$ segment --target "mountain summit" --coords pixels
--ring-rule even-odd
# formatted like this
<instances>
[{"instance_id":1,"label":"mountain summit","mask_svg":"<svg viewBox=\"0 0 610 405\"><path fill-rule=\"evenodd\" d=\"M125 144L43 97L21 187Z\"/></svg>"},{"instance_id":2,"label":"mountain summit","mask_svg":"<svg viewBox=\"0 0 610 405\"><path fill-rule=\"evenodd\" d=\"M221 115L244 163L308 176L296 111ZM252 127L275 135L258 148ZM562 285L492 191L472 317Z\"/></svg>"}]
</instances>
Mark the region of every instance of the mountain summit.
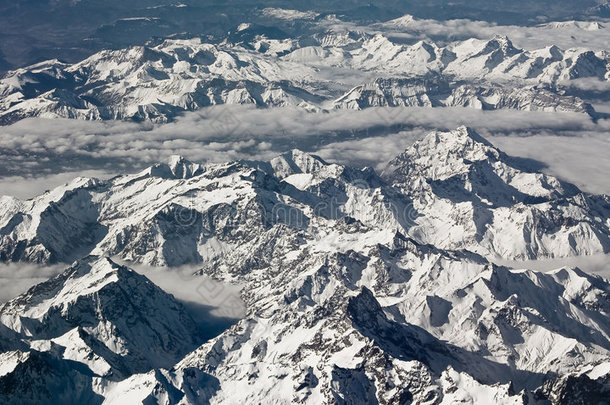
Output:
<instances>
[{"instance_id":1,"label":"mountain summit","mask_svg":"<svg viewBox=\"0 0 610 405\"><path fill-rule=\"evenodd\" d=\"M483 255L514 259L586 255L610 251L610 231L606 222L597 219L608 217L608 196L589 195L551 176L533 171L515 159L504 154L472 130L463 127L454 131L431 133L398 156L381 177L370 169L357 169L329 163L300 151L293 151L266 162L233 162L199 165L174 156L168 164L155 165L135 175L120 176L106 181L81 179L27 202L5 197L6 204L0 214L0 257L6 261L28 261L48 263L74 260L76 254L110 254L141 263L176 266L188 263L200 263L233 248L280 223L293 227L314 230L319 222L325 223L349 216L369 227L403 232L421 243L429 243L443 249L468 249Z\"/></svg>"},{"instance_id":2,"label":"mountain summit","mask_svg":"<svg viewBox=\"0 0 610 405\"><path fill-rule=\"evenodd\" d=\"M521 259L548 257L567 257L573 255L601 253L610 251L610 233L606 224L596 219L599 212L605 218L608 214L608 196L593 196L582 192L575 186L548 175L534 171L517 159L507 156L471 129L461 127L453 131L430 133L393 160L384 173L386 180L412 199L414 210L420 214L417 225L410 230L413 236L424 242L445 248L467 248L485 255L491 253L504 258Z\"/></svg>"}]
</instances>

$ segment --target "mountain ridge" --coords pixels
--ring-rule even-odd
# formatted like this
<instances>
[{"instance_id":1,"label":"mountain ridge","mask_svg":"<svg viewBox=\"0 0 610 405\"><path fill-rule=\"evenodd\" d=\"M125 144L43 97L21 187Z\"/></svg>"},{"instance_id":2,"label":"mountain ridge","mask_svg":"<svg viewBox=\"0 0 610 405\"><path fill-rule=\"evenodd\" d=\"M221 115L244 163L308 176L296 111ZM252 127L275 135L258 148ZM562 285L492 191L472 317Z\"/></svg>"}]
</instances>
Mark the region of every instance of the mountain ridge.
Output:
<instances>
[{"instance_id":1,"label":"mountain ridge","mask_svg":"<svg viewBox=\"0 0 610 405\"><path fill-rule=\"evenodd\" d=\"M88 212L95 228L103 225L106 234L83 250L95 254L76 262L63 273L0 306L0 333L8 339L0 351L5 366L0 372L3 399L18 402L16 391L43 403L38 393L60 384L65 387L61 394L95 403L160 402L175 404L261 402L267 401L311 403L338 402L447 404L462 400L516 404L562 404L582 397L601 402L610 388L610 282L569 266L545 273L525 269L515 270L492 263L494 255L510 258L555 256L564 257L608 251L608 196L591 196L568 184L520 165L470 128L462 127L450 132L432 132L399 155L381 176L373 170L337 165L295 149L267 162L242 161L200 165L178 156L140 172L103 181L79 179L27 202L11 199L0 214L2 260L60 259L62 254L38 235L46 222L72 218L77 229L88 216L74 216L71 211ZM232 326L205 341L180 304L144 277L108 259L110 255L129 262L171 267L189 263L197 265L180 276L199 285L202 300L212 293L202 276L240 286L246 314ZM47 255L8 256L19 246ZM35 378L32 390L13 383ZM502 184L506 192L488 195ZM78 388L65 381L78 381Z\"/></svg>"},{"instance_id":2,"label":"mountain ridge","mask_svg":"<svg viewBox=\"0 0 610 405\"><path fill-rule=\"evenodd\" d=\"M526 167L503 153L470 129L462 127L454 131L431 133L401 154L381 176L370 169L357 169L329 163L299 151L293 151L267 162L233 162L205 165L196 164L179 157L172 157L169 164L157 164L134 175L121 176L105 181L83 179L26 202L4 197L7 202L0 218L0 256L6 261L52 262L73 260L74 248L95 254L109 253L142 263L174 266L189 263L200 263L205 255L217 254L238 240L248 240L256 230L267 230L277 224L309 228L320 220L327 221L350 215L368 226L397 229L422 242L448 249L469 249L489 257L496 255L507 260L603 253L610 250L608 226L600 218L608 218L608 196L584 194L577 187ZM70 230L61 235L56 229Z\"/></svg>"},{"instance_id":3,"label":"mountain ridge","mask_svg":"<svg viewBox=\"0 0 610 405\"><path fill-rule=\"evenodd\" d=\"M141 46L112 51L101 51L78 63L68 64L53 60L8 72L0 80L0 123L6 125L28 117L59 117L92 120L128 120L162 122L171 121L181 113L219 104L248 104L260 107L298 106L308 111L322 111L336 108L359 109L375 106L455 106L482 109L507 109L585 113L593 117L597 114L591 104L569 93L569 82L584 77L607 82L610 72L608 54L581 49L560 50L557 46L531 51L515 48L507 37L456 42L443 47L426 41L404 46L381 34L363 35L346 43L328 43L322 38L318 44L301 46L298 39L273 39L257 37L248 43L233 43L208 44L197 38L189 40L167 40L156 46ZM333 80L318 74L321 69L354 72L354 79L349 81Z\"/></svg>"}]
</instances>

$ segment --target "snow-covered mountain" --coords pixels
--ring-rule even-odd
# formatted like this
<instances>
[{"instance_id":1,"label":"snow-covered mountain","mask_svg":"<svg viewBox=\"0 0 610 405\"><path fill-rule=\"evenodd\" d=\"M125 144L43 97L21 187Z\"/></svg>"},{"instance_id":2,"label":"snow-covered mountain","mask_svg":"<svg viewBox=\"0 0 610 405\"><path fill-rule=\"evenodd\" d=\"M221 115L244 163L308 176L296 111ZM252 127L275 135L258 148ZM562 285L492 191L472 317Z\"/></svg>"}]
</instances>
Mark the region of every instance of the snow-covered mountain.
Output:
<instances>
[{"instance_id":1,"label":"snow-covered mountain","mask_svg":"<svg viewBox=\"0 0 610 405\"><path fill-rule=\"evenodd\" d=\"M130 119L163 122L173 119L178 113L218 104L250 104L262 107L299 106L311 111L336 108L365 108L371 106L458 106L482 109L506 109L579 112L594 115L591 104L565 92L564 85L575 79L592 78L606 82L610 77L609 58L606 52L583 49L562 50L555 46L532 51L515 48L508 38L499 36L488 40L471 39L442 46L422 41L409 45L394 41L385 35L349 32L319 33L307 38L271 39L261 34L244 41L226 41L219 44L204 43L198 38L187 40L167 40L156 46L142 46L113 51L101 51L78 63L68 64L53 60L6 73L0 80L0 123L8 124L27 117L61 117L93 120L106 119Z\"/></svg>"},{"instance_id":2,"label":"snow-covered mountain","mask_svg":"<svg viewBox=\"0 0 610 405\"><path fill-rule=\"evenodd\" d=\"M578 97L561 95L547 89L534 87L515 88L509 87L451 83L445 80L431 79L378 79L373 82L361 85L354 88L333 102L335 108L360 110L369 107L388 106L393 107L467 107L485 110L494 110L507 109L525 111L542 111L587 113L592 116L596 114L592 106Z\"/></svg>"},{"instance_id":3,"label":"snow-covered mountain","mask_svg":"<svg viewBox=\"0 0 610 405\"><path fill-rule=\"evenodd\" d=\"M399 403L442 404L465 403L545 404L603 403L610 391L610 282L575 268L562 268L546 273L500 267L490 260L495 254L505 258L563 256L609 252L609 197L588 195L553 177L531 171L466 127L452 132L433 132L398 156L383 174L331 164L296 149L269 161L199 165L178 157L138 173L105 181L80 179L27 202L3 196L0 223L2 260L66 261L76 252L95 254L73 264L63 273L0 307L1 359L0 398L7 403L45 403L47 392L68 403L155 403L178 404L225 403ZM248 315L218 336L203 343L183 307L144 277L104 257L116 255L131 261L154 264L200 263L192 282L202 275L241 286ZM77 250L66 248L80 240Z\"/></svg>"},{"instance_id":4,"label":"snow-covered mountain","mask_svg":"<svg viewBox=\"0 0 610 405\"><path fill-rule=\"evenodd\" d=\"M358 169L332 164L296 150L267 162L238 161L219 164L198 165L176 156L167 164L158 164L133 175L120 176L107 181L80 178L31 200L23 201L8 196L0 197L0 258L5 261L26 261L42 263L69 262L85 255L118 255L124 259L154 265L177 265L202 262L244 244L280 223L314 232L322 225L331 226L338 219L349 216L368 226L399 231L420 242L446 249L467 249L489 257L516 259L586 255L610 252L609 196L589 195L553 177L531 171L494 147L470 129L463 127L448 133L431 133L395 159L382 178L371 169Z\"/></svg>"},{"instance_id":5,"label":"snow-covered mountain","mask_svg":"<svg viewBox=\"0 0 610 405\"><path fill-rule=\"evenodd\" d=\"M16 342L11 350L3 349L0 396L3 403L82 403L87 400L100 404L99 396L93 392L93 387L112 381L120 381L135 373L144 372L156 367L169 367L202 342L200 332L194 322L179 302L144 277L127 268L116 264L106 258L92 256L76 262L63 273L34 287L18 297L0 306L0 320L2 328L11 332L11 339L7 343Z\"/></svg>"},{"instance_id":6,"label":"snow-covered mountain","mask_svg":"<svg viewBox=\"0 0 610 405\"><path fill-rule=\"evenodd\" d=\"M144 277L105 258L90 257L77 262L60 275L31 289L26 293L0 306L0 318L3 324L35 350L62 353L63 358L86 363L92 371L101 376L117 378L153 367L168 367L198 343L198 331L194 322L174 298L165 293Z\"/></svg>"},{"instance_id":7,"label":"snow-covered mountain","mask_svg":"<svg viewBox=\"0 0 610 405\"><path fill-rule=\"evenodd\" d=\"M211 398L213 403L277 401L312 403L454 403L463 400L473 403L535 403L545 397L565 397L558 379L571 375L590 378L595 389L589 391L590 398L602 399L607 391L608 332L588 329L607 325L605 307L608 302L608 283L575 269L562 269L550 274L509 270L491 265L479 256L467 252L443 251L418 244L397 234L393 240L382 241L360 223L348 221L330 237L315 242L301 233L302 243L284 256L277 247L264 246L274 251L272 262L250 267L247 273L234 265L243 261L244 250L205 267L202 271L231 279L248 280L245 296L251 310L247 318L220 336L188 355L167 376L185 395L185 403L197 403ZM150 373L130 380L124 387L138 386L142 397L151 394L149 381L155 377ZM217 383L200 383L203 372L215 376ZM335 243L331 252L327 247L329 238ZM543 382L557 388L541 389ZM590 336L598 336L599 340L592 342Z\"/></svg>"},{"instance_id":8,"label":"snow-covered mountain","mask_svg":"<svg viewBox=\"0 0 610 405\"><path fill-rule=\"evenodd\" d=\"M103 179L80 177L28 200L0 194L0 261L2 273L19 272L19 286L42 278L37 265L51 265L54 276L0 303L0 404L143 404L185 405L216 404L415 404L610 405L610 280L565 264L610 257L610 196L590 194L542 170L534 161L507 155L470 127L420 134L421 129L474 117L470 125L483 127L485 117L525 119L510 128L525 128L541 138L546 128L563 135L608 130L610 55L603 38L610 30L608 0L513 2L457 1L451 2L289 1L253 2L187 0L165 4L147 0L22 0L0 7L0 125L0 152L12 172L0 173L2 184L44 172L50 182L67 177L52 170L109 169L117 161L141 171ZM289 143L343 158L359 147L357 155L370 162L379 141L403 142L411 144L380 170L333 163L295 148L269 160L271 150L287 151ZM200 164L177 155L142 170L141 162L193 149L193 155L215 157ZM30 117L142 122L146 124L88 123L26 119ZM221 154L234 159L256 153L268 160L212 161ZM239 109L213 108L179 119L181 114L217 105L249 105ZM240 134L215 121L228 119L245 129ZM511 110L523 113L472 113L467 110ZM535 271L552 262L562 263L555 270ZM379 145L379 157L391 150L392 144ZM501 119L491 127L511 132Z\"/></svg>"},{"instance_id":9,"label":"snow-covered mountain","mask_svg":"<svg viewBox=\"0 0 610 405\"><path fill-rule=\"evenodd\" d=\"M1 398L9 403L126 403L156 403L183 404L252 402L349 403L504 403L508 404L555 403L602 403L607 396L610 361L608 318L610 285L603 279L587 275L577 269L564 268L548 274L510 270L490 264L481 257L465 251L444 251L417 243L396 233L389 241L370 237L373 232L360 223L345 219L335 230L333 251L327 250L328 239L316 239L302 231L275 232L272 247L269 238L260 238L259 247L273 251L273 262L250 267L246 273L234 265L258 257L258 252L235 252L201 270L206 273L245 283L244 294L250 308L247 318L191 352L173 366L124 377L99 373L108 358L116 357L103 340L92 357L92 344L74 336L28 342L33 348L2 352ZM22 304L24 313L37 307L28 296L38 296L43 285L6 305L10 308ZM45 291L47 300L61 299L70 282L64 274L56 287ZM96 266L115 266L107 259L94 259L90 279L96 278ZM139 289L121 278L113 282L131 292ZM284 243L299 240L296 246ZM163 308L159 301L152 308Z\"/></svg>"},{"instance_id":10,"label":"snow-covered mountain","mask_svg":"<svg viewBox=\"0 0 610 405\"><path fill-rule=\"evenodd\" d=\"M562 257L610 251L609 197L604 195L589 195L551 176L529 170L527 166L504 154L472 130L462 127L455 131L431 133L392 161L385 174L391 183L411 197L414 208L420 217L409 231L417 239L445 248L467 248L485 255L494 254L503 257L520 258Z\"/></svg>"}]
</instances>

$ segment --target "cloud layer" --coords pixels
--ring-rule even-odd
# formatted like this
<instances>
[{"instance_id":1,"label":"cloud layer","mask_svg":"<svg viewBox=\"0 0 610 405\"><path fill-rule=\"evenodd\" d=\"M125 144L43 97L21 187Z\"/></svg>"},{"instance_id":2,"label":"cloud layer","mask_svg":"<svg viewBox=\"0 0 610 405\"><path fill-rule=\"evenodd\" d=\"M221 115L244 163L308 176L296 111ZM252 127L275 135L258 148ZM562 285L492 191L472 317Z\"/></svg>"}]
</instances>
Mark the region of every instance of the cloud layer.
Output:
<instances>
[{"instance_id":1,"label":"cloud layer","mask_svg":"<svg viewBox=\"0 0 610 405\"><path fill-rule=\"evenodd\" d=\"M517 47L532 50L554 45L564 49L583 47L594 50L606 50L608 46L607 39L610 34L610 26L606 20L594 21L566 21L527 26L509 25L500 25L490 22L465 19L456 19L443 21L428 19L416 19L407 16L374 26L384 32L390 30L395 36L411 39L426 39L438 41L451 41L472 38L487 39L497 35L507 35ZM358 28L366 30L367 26Z\"/></svg>"},{"instance_id":2,"label":"cloud layer","mask_svg":"<svg viewBox=\"0 0 610 405\"><path fill-rule=\"evenodd\" d=\"M3 303L25 292L31 287L52 277L64 271L64 265L50 266L41 266L25 263L10 263L8 264L0 263L0 303Z\"/></svg>"},{"instance_id":3,"label":"cloud layer","mask_svg":"<svg viewBox=\"0 0 610 405\"><path fill-rule=\"evenodd\" d=\"M57 119L27 119L10 126L0 128L0 193L29 197L79 175L102 177L134 171L155 163L167 160L171 155L180 154L194 161L218 162L239 159L268 159L293 147L316 153L331 161L358 166L370 166L380 169L397 154L426 133L434 129L450 130L462 125L473 127L484 136L500 140L499 146L509 153L539 160L553 168L555 173L594 191L609 191L601 178L607 175L608 136L610 120L593 121L585 114L508 111L483 111L465 108L372 108L361 111L339 110L323 113L310 113L298 108L257 109L245 106L219 106L184 115L175 122L162 125L141 124L113 121L97 122Z\"/></svg>"}]
</instances>

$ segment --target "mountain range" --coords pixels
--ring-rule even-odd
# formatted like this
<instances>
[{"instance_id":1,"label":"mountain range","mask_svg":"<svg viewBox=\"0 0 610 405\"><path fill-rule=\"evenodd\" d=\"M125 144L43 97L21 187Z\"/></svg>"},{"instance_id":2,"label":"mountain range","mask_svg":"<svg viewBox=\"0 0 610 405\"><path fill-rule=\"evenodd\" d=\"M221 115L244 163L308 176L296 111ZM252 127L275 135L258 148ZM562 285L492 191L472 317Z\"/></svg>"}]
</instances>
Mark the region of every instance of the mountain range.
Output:
<instances>
[{"instance_id":1,"label":"mountain range","mask_svg":"<svg viewBox=\"0 0 610 405\"><path fill-rule=\"evenodd\" d=\"M5 403L154 403L177 404L228 403L390 403L449 404L455 403L556 404L605 403L610 391L610 285L607 280L567 266L547 273L498 265L496 259L559 258L610 252L610 197L585 193L573 185L534 170L525 161L508 156L470 128L462 127L450 132L432 132L392 160L383 173L325 162L322 158L295 149L268 161L237 161L218 164L197 164L178 156L134 174L102 180L80 178L28 201L0 196L0 260L44 263L73 262L64 272L0 306L1 363L0 396ZM183 276L203 284L203 276L239 286L248 314L215 337L206 338L180 302L129 267L128 263L175 267L189 263L197 269Z\"/></svg>"},{"instance_id":2,"label":"mountain range","mask_svg":"<svg viewBox=\"0 0 610 405\"><path fill-rule=\"evenodd\" d=\"M518 49L506 36L497 36L488 40L471 39L440 46L429 40L406 44L389 35L344 29L331 29L308 36L292 38L273 33L264 27L242 24L234 34L220 43L207 43L200 38L166 40L155 46L135 46L117 50L104 50L74 64L51 60L8 72L0 78L0 124L7 125L28 117L58 117L97 120L119 119L160 122L172 121L181 113L219 104L248 104L260 107L298 106L312 112L336 109L361 109L378 106L468 107L487 110L506 109L529 111L576 112L598 117L585 92L575 92L570 83L577 79L607 82L610 77L608 52L579 48L563 50L555 46L534 50Z\"/></svg>"},{"instance_id":3,"label":"mountain range","mask_svg":"<svg viewBox=\"0 0 610 405\"><path fill-rule=\"evenodd\" d=\"M130 45L140 45L163 38L207 37L219 42L237 25L245 21L280 28L293 36L309 31L319 20L331 15L339 15L345 22L366 24L393 19L410 12L418 17L440 20L470 19L476 21L487 21L499 24L534 24L544 21L562 21L575 18L586 20L608 17L608 2L599 0L571 1L523 1L519 2L499 1L491 5L484 1L425 2L386 0L373 3L364 0L336 1L319 1L274 0L263 3L247 0L218 1L214 0L186 0L179 2L162 2L151 0L135 0L127 3L119 0L21 0L0 4L0 52L6 55L7 62L0 64L0 73L13 67L21 67L55 57L72 62L78 61L102 49L117 49Z\"/></svg>"}]
</instances>

